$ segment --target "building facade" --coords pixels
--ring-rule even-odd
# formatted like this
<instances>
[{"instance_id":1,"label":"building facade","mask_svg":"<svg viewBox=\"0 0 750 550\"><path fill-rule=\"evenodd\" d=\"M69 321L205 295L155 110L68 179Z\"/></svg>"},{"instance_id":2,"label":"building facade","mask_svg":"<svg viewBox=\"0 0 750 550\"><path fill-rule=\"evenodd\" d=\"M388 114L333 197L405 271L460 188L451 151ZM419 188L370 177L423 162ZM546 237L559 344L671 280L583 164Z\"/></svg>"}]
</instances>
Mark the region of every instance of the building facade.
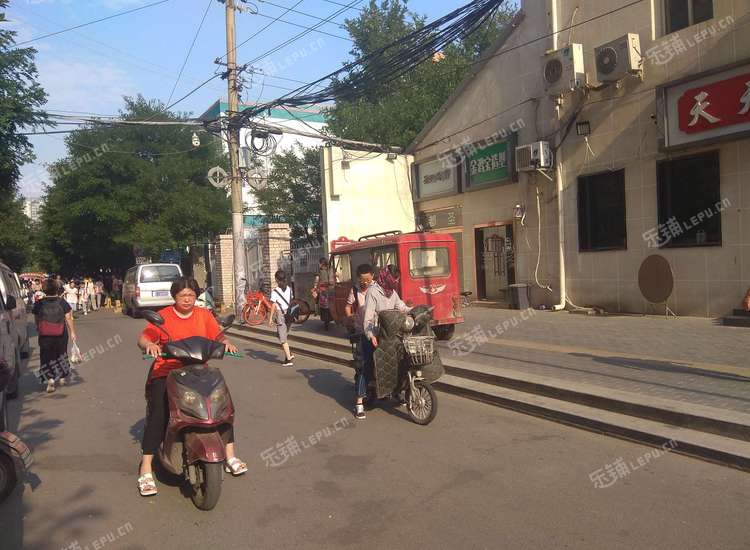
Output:
<instances>
[{"instance_id":1,"label":"building facade","mask_svg":"<svg viewBox=\"0 0 750 550\"><path fill-rule=\"evenodd\" d=\"M39 222L41 214L41 210L43 203L43 199L39 198L24 198L23 208L24 214L34 223Z\"/></svg>"},{"instance_id":2,"label":"building facade","mask_svg":"<svg viewBox=\"0 0 750 550\"><path fill-rule=\"evenodd\" d=\"M424 228L453 233L462 249L462 284L479 298L508 304L516 284L528 284L532 304L555 307L596 306L619 312L664 312L664 302L679 315L722 316L738 305L750 282L750 219L744 213L750 202L750 90L750 3L746 0L665 0L580 2L572 0L526 0L505 34L483 58L410 147L415 159L414 180L415 209ZM641 269L647 257L659 254L668 266L662 273ZM665 298L643 297L638 275L643 283L666 287Z\"/></svg>"}]
</instances>

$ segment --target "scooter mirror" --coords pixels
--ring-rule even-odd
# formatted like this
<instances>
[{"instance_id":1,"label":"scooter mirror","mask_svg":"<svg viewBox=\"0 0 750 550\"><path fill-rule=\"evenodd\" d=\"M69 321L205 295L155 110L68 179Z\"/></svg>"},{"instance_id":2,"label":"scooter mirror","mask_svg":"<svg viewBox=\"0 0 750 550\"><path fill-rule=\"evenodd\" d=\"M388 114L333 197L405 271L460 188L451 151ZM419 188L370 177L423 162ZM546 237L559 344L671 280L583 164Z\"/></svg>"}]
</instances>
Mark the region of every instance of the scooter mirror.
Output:
<instances>
[{"instance_id":1,"label":"scooter mirror","mask_svg":"<svg viewBox=\"0 0 750 550\"><path fill-rule=\"evenodd\" d=\"M148 322L157 326L163 325L165 321L162 316L158 313L154 311L150 310L142 310L142 315Z\"/></svg>"},{"instance_id":2,"label":"scooter mirror","mask_svg":"<svg viewBox=\"0 0 750 550\"><path fill-rule=\"evenodd\" d=\"M236 318L236 315L232 314L231 314L227 316L223 318L222 318L220 322L221 326L226 328L231 326L234 322Z\"/></svg>"}]
</instances>

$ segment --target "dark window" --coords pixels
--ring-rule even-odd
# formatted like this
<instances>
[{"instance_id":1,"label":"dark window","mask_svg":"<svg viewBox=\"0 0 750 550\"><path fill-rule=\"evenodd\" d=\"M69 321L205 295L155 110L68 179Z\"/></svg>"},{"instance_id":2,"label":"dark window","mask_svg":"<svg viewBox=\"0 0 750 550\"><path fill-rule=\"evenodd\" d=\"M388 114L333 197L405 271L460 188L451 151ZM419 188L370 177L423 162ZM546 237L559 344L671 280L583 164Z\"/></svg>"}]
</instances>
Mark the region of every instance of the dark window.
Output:
<instances>
[{"instance_id":1,"label":"dark window","mask_svg":"<svg viewBox=\"0 0 750 550\"><path fill-rule=\"evenodd\" d=\"M706 21L713 18L713 0L665 0L666 33L672 33L693 25Z\"/></svg>"},{"instance_id":2,"label":"dark window","mask_svg":"<svg viewBox=\"0 0 750 550\"><path fill-rule=\"evenodd\" d=\"M706 246L721 245L721 209L719 166L719 154L717 150L709 153L660 162L657 167L658 219L661 228L669 228L668 238L664 238L664 232L660 231L662 247Z\"/></svg>"},{"instance_id":3,"label":"dark window","mask_svg":"<svg viewBox=\"0 0 750 550\"><path fill-rule=\"evenodd\" d=\"M579 177L578 182L578 207L579 251L585 251L627 249L626 209L625 196L624 170L609 172Z\"/></svg>"}]
</instances>

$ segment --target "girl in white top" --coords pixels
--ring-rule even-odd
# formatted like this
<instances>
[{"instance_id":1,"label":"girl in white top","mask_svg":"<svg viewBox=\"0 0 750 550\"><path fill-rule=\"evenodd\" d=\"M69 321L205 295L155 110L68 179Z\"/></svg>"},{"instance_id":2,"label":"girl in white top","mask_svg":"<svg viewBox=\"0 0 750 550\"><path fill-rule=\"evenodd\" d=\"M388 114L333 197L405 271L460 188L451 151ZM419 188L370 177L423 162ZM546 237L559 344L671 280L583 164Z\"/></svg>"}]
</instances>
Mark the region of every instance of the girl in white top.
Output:
<instances>
[{"instance_id":1,"label":"girl in white top","mask_svg":"<svg viewBox=\"0 0 750 550\"><path fill-rule=\"evenodd\" d=\"M64 287L64 298L71 307L74 312L77 309L78 297L78 290L72 279Z\"/></svg>"},{"instance_id":2,"label":"girl in white top","mask_svg":"<svg viewBox=\"0 0 750 550\"><path fill-rule=\"evenodd\" d=\"M290 326L285 319L285 314L289 310L293 297L292 289L287 285L287 276L284 270L280 270L275 273L275 279L278 286L272 290L271 295L272 308L269 317L269 326L276 325L277 332L284 356L283 366L293 366L293 361L294 357L291 353L288 342L287 337Z\"/></svg>"}]
</instances>

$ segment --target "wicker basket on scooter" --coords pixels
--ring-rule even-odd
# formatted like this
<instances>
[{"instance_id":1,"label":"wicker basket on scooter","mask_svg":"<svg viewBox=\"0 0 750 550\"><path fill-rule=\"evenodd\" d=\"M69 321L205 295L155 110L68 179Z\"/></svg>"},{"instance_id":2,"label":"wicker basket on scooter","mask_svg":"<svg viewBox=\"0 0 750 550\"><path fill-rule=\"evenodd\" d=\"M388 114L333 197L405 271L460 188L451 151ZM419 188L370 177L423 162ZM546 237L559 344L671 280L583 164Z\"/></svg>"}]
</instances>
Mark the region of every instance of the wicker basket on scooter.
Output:
<instances>
[{"instance_id":1,"label":"wicker basket on scooter","mask_svg":"<svg viewBox=\"0 0 750 550\"><path fill-rule=\"evenodd\" d=\"M420 367L432 363L434 355L434 336L408 336L403 338L404 347L407 354L413 367Z\"/></svg>"}]
</instances>

